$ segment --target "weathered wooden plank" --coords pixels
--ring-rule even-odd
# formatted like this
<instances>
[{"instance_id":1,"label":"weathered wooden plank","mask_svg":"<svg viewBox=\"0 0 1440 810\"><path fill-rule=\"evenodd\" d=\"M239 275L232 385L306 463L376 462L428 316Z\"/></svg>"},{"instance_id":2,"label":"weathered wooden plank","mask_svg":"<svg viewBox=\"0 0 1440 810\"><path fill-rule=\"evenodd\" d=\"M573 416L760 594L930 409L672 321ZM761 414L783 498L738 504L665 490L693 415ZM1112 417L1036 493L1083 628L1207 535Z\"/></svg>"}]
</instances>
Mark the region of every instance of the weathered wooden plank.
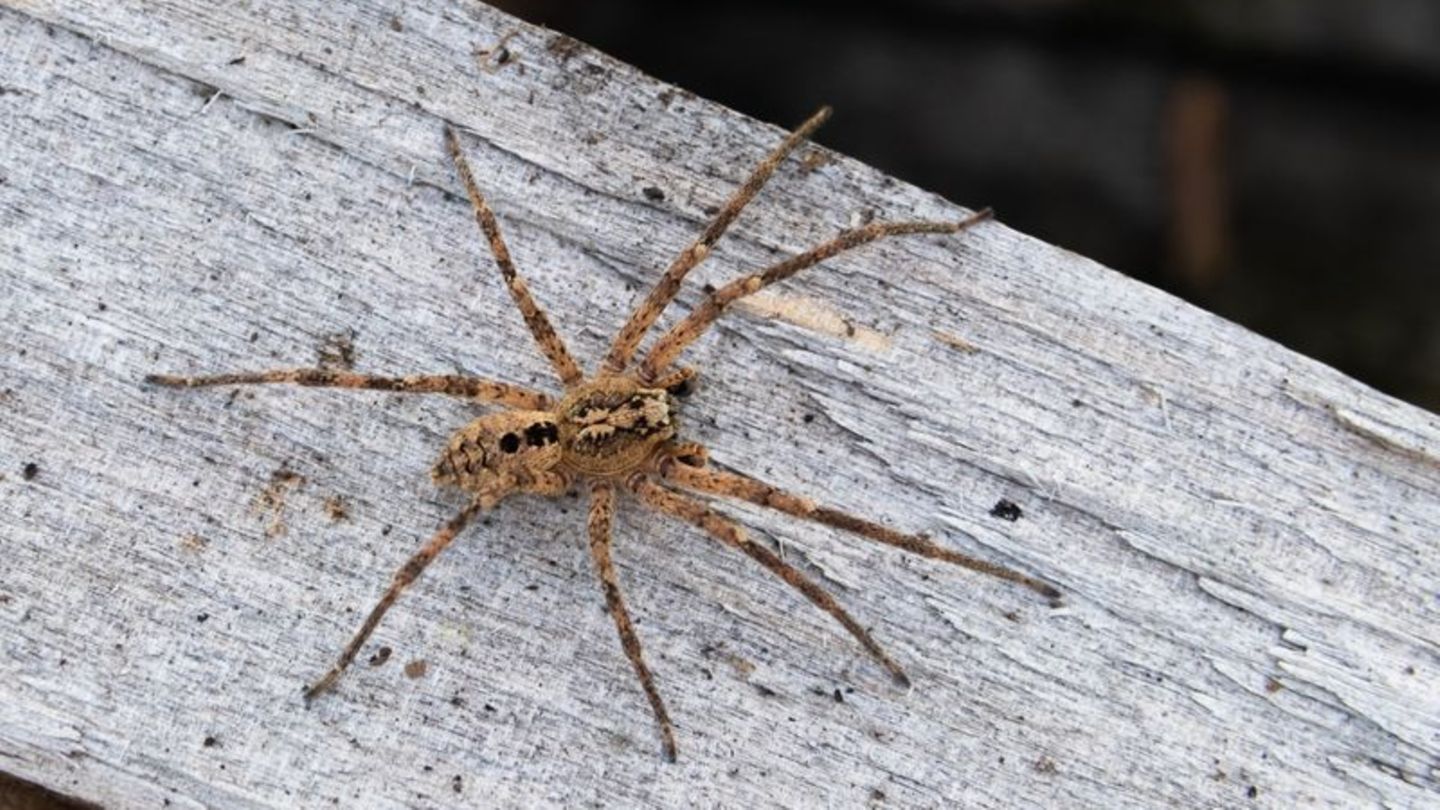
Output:
<instances>
[{"instance_id":1,"label":"weathered wooden plank","mask_svg":"<svg viewBox=\"0 0 1440 810\"><path fill-rule=\"evenodd\" d=\"M335 695L304 711L299 688L325 668L400 561L458 506L424 475L443 441L474 409L428 398L283 389L175 393L140 386L144 373L310 364L345 334L363 371L455 371L549 387L548 370L494 275L441 148L441 122L458 124L522 269L576 353L593 365L638 294L780 133L659 83L566 39L469 3L418 9L374 3L124 6L108 3L7 2L0 14L0 347L0 458L5 562L0 581L0 768L107 806L650 804L1092 806L1420 806L1436 798L1440 750L1437 627L1440 430L1438 420L1170 297L1001 226L876 246L789 282L691 351L707 376L687 426L723 462L1020 567L1063 587L1067 606L1053 611L1009 587L747 509L735 510L832 587L910 670L916 688L902 693L838 631L781 585L671 522L623 508L615 555L648 652L680 730L681 763L666 765L588 566L581 501L509 501L427 573L376 634L392 660L352 672ZM820 149L785 168L683 295L865 219L958 216L959 208ZM505 39L508 61L476 56Z\"/></svg>"}]
</instances>

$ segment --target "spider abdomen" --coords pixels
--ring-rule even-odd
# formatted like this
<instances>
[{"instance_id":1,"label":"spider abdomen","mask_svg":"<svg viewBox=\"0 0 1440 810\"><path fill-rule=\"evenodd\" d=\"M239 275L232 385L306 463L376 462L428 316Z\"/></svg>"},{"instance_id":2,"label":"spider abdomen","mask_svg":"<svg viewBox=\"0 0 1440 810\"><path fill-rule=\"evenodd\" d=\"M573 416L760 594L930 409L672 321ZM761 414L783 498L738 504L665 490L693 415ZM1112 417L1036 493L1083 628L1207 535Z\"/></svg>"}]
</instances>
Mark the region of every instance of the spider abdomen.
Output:
<instances>
[{"instance_id":1,"label":"spider abdomen","mask_svg":"<svg viewBox=\"0 0 1440 810\"><path fill-rule=\"evenodd\" d=\"M490 490L501 478L517 484L529 482L556 467L561 458L560 434L554 413L547 411L529 411L518 410L486 415L474 420L453 434L441 456L431 470L432 479L438 484L478 492Z\"/></svg>"}]
</instances>

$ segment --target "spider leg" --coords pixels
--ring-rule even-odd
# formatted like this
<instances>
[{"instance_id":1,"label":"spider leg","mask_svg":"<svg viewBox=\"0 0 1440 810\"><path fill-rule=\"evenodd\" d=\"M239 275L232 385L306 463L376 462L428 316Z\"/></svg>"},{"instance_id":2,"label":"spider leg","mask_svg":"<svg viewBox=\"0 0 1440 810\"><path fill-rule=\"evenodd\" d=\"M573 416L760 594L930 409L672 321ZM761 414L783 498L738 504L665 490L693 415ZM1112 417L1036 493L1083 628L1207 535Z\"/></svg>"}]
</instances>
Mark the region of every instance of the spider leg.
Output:
<instances>
[{"instance_id":1,"label":"spider leg","mask_svg":"<svg viewBox=\"0 0 1440 810\"><path fill-rule=\"evenodd\" d=\"M660 730L664 754L667 760L674 762L677 758L672 726L668 713L643 657L641 644L624 603L616 570L611 557L612 527L614 512L614 488L610 482L597 481L592 486L588 524L589 546L604 592L608 608L614 620L623 647L650 703Z\"/></svg>"},{"instance_id":2,"label":"spider leg","mask_svg":"<svg viewBox=\"0 0 1440 810\"><path fill-rule=\"evenodd\" d=\"M908 686L910 682L901 667L888 655L862 626L825 590L764 546L753 542L743 527L707 507L704 503L662 486L640 473L630 479L629 486L647 506L695 525L719 541L748 555L800 592L815 605L835 618L891 675L898 684Z\"/></svg>"},{"instance_id":3,"label":"spider leg","mask_svg":"<svg viewBox=\"0 0 1440 810\"><path fill-rule=\"evenodd\" d=\"M306 689L304 696L306 703L333 687L383 617L400 595L455 538L475 515L493 505L499 497L491 494L481 494L451 519L417 552L395 573L392 582L330 670L320 679Z\"/></svg>"},{"instance_id":4,"label":"spider leg","mask_svg":"<svg viewBox=\"0 0 1440 810\"><path fill-rule=\"evenodd\" d=\"M841 253L890 236L926 233L957 233L987 219L993 214L989 209L984 209L956 222L911 222L875 223L843 232L833 239L765 269L738 279L713 292L685 318L665 333L651 349L643 362L640 373L641 379L650 379L662 373L682 351L703 334L720 316L735 301Z\"/></svg>"},{"instance_id":5,"label":"spider leg","mask_svg":"<svg viewBox=\"0 0 1440 810\"><path fill-rule=\"evenodd\" d=\"M673 396L681 398L687 397L694 392L698 373L693 367L684 366L661 376L651 383L655 388L664 389Z\"/></svg>"},{"instance_id":6,"label":"spider leg","mask_svg":"<svg viewBox=\"0 0 1440 810\"><path fill-rule=\"evenodd\" d=\"M447 125L445 129L448 148L472 204L477 222L488 241L497 267L534 338L566 386L571 386L583 380L583 374L560 337L554 330L544 312L531 295L525 282L517 273L493 212L475 182L472 171L462 151L455 131Z\"/></svg>"},{"instance_id":7,"label":"spider leg","mask_svg":"<svg viewBox=\"0 0 1440 810\"><path fill-rule=\"evenodd\" d=\"M437 393L501 405L521 410L548 410L552 400L545 394L506 383L456 375L409 375L402 377L385 377L314 368L302 368L192 376L149 374L144 379L146 383L185 388L242 384L290 383L304 386L346 388L415 393Z\"/></svg>"},{"instance_id":8,"label":"spider leg","mask_svg":"<svg viewBox=\"0 0 1440 810\"><path fill-rule=\"evenodd\" d=\"M696 240L676 257L657 284L633 313L617 335L604 361L604 370L614 373L624 371L645 334L676 295L685 276L707 257L710 250L747 205L760 191L786 157L830 117L831 110L828 106L821 108L795 130L759 163L741 187L737 189Z\"/></svg>"},{"instance_id":9,"label":"spider leg","mask_svg":"<svg viewBox=\"0 0 1440 810\"><path fill-rule=\"evenodd\" d=\"M820 506L810 499L790 493L748 476L687 463L682 456L670 456L658 464L659 475L667 482L686 489L717 496L739 499L801 518L833 527L928 558L947 562L1025 586L1052 600L1062 597L1059 591L1047 583L1005 567L941 547L923 536L898 532L885 526L831 508Z\"/></svg>"}]
</instances>

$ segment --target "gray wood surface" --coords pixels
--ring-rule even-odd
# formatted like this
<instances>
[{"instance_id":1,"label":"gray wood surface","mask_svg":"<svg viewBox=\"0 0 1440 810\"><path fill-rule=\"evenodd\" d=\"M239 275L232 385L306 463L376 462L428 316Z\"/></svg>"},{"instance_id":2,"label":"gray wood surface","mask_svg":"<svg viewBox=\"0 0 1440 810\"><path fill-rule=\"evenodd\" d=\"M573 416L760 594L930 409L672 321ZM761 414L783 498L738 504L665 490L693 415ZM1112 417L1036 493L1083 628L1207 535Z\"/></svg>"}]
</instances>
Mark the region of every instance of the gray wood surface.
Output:
<instances>
[{"instance_id":1,"label":"gray wood surface","mask_svg":"<svg viewBox=\"0 0 1440 810\"><path fill-rule=\"evenodd\" d=\"M475 4L0 2L0 769L109 807L528 806L1425 807L1440 801L1440 420L1162 293L994 223L960 237L898 240L832 261L731 317L687 356L706 373L686 426L721 462L1039 575L1067 593L1053 611L1026 591L749 508L734 511L837 593L911 672L915 688L902 692L832 622L754 566L679 525L622 503L615 556L649 656L678 725L680 763L662 763L650 713L620 650L583 545L583 502L513 499L464 537L389 614L365 655L390 647L387 662L358 664L336 693L306 711L299 690L327 666L401 561L460 505L425 475L444 438L477 410L448 399L282 388L180 392L143 387L143 374L310 365L349 342L359 371L471 373L549 388L549 373L497 279L442 150L442 121L458 125L524 274L575 352L593 366L634 300L782 131L691 96L569 40ZM867 218L957 217L963 209L819 148L786 166L681 297ZM1022 511L1014 522L991 514L1003 498Z\"/></svg>"}]
</instances>

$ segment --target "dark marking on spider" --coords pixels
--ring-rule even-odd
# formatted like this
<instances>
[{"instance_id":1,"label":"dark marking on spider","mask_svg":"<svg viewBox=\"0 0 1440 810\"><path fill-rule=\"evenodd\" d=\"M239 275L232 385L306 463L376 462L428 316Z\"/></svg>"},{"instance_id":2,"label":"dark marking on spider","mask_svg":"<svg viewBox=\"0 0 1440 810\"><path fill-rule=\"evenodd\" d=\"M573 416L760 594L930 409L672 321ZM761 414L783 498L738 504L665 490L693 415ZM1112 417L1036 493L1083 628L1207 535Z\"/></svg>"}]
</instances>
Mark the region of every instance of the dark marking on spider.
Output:
<instances>
[{"instance_id":1,"label":"dark marking on spider","mask_svg":"<svg viewBox=\"0 0 1440 810\"><path fill-rule=\"evenodd\" d=\"M559 438L558 429L554 422L540 422L529 426L524 431L526 444L531 447L540 447L557 442Z\"/></svg>"}]
</instances>

